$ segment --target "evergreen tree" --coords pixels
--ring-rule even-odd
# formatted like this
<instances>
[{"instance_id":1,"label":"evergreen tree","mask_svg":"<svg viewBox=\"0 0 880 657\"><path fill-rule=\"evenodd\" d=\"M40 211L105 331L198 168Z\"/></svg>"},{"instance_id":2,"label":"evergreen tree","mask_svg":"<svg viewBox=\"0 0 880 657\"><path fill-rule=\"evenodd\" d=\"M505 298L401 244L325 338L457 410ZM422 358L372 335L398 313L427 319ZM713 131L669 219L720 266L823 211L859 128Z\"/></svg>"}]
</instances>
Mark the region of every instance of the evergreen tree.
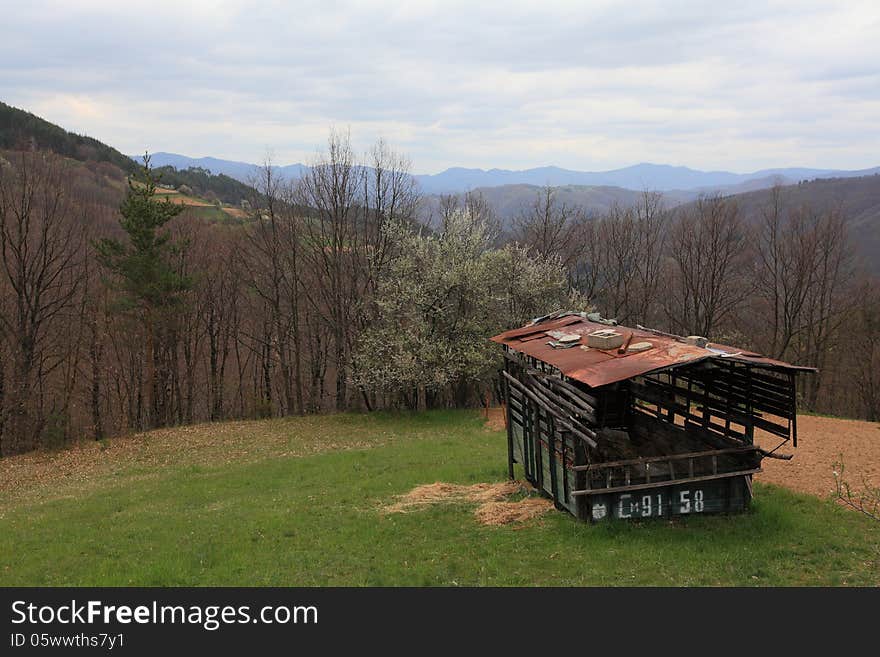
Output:
<instances>
[{"instance_id":1,"label":"evergreen tree","mask_svg":"<svg viewBox=\"0 0 880 657\"><path fill-rule=\"evenodd\" d=\"M145 157L139 180L130 179L127 195L120 207L120 225L127 235L127 240L102 239L95 243L98 261L114 276L114 287L120 292L114 305L116 310L136 317L143 329L145 338L146 384L147 396L145 425L149 427L162 422L163 416L157 386L157 344L161 339L163 326L168 324L181 304L183 295L191 286L191 281L176 270L173 261L184 245L174 241L166 225L183 210L183 206L172 203L169 199L158 200L155 196L158 181L150 166L149 155Z\"/></svg>"}]
</instances>

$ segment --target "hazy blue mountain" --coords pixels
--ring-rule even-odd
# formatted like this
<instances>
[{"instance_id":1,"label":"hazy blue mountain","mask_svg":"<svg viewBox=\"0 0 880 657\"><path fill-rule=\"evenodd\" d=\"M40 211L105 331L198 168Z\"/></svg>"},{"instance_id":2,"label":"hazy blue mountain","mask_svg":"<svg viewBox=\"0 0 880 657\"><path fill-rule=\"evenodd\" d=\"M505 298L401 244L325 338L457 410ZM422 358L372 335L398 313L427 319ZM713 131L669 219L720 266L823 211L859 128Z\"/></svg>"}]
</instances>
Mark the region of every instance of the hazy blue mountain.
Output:
<instances>
[{"instance_id":1,"label":"hazy blue mountain","mask_svg":"<svg viewBox=\"0 0 880 657\"><path fill-rule=\"evenodd\" d=\"M250 163L226 160L210 157L195 158L174 153L158 152L150 154L151 162L153 167L172 166L179 170L195 167L205 169L216 175L223 174L250 185L260 166ZM273 167L284 179L299 178L306 166L299 164ZM135 161L142 162L144 156L132 156Z\"/></svg>"},{"instance_id":2,"label":"hazy blue mountain","mask_svg":"<svg viewBox=\"0 0 880 657\"><path fill-rule=\"evenodd\" d=\"M488 170L452 168L438 174L416 176L425 191L431 193L442 193L480 187L494 187L504 185L543 185L560 186L570 185L589 186L612 186L635 190L654 189L658 190L675 189L686 189L714 185L728 185L743 181L738 175L726 172L704 172L682 167L675 167L667 165L640 164L621 169L602 172L581 172L550 166L518 171L495 169Z\"/></svg>"},{"instance_id":3,"label":"hazy blue mountain","mask_svg":"<svg viewBox=\"0 0 880 657\"><path fill-rule=\"evenodd\" d=\"M864 176L880 172L880 167L854 171L802 168L785 168L767 169L749 173L736 173L724 171L702 171L681 166L643 163L623 168L600 172L582 172L551 166L523 170L452 168L436 174L414 175L426 194L436 194L513 185L615 187L639 191L647 189L661 191L679 190L720 191L726 193L735 193L769 187L776 183L791 184L810 179L835 177L839 178ZM156 153L151 156L155 166L171 165L179 169L202 167L216 174L221 173L245 182L249 181L257 168L255 164L225 160L210 157L196 158L170 153ZM283 178L300 177L306 165L298 164L275 167Z\"/></svg>"},{"instance_id":4,"label":"hazy blue mountain","mask_svg":"<svg viewBox=\"0 0 880 657\"><path fill-rule=\"evenodd\" d=\"M816 178L864 176L876 173L880 168L855 171L846 171L826 169L790 168L769 169L743 174L721 171L702 171L685 167L657 164L643 163L637 165L604 172L582 172L553 167L543 167L519 171L495 169L488 170L453 168L437 174L416 176L425 192L432 193L444 193L475 188L517 184L563 186L568 185L591 186L610 186L633 190L689 190L720 191L737 186L744 186L743 191L749 188L746 183L759 180L762 187L772 186L777 181L785 184Z\"/></svg>"}]
</instances>

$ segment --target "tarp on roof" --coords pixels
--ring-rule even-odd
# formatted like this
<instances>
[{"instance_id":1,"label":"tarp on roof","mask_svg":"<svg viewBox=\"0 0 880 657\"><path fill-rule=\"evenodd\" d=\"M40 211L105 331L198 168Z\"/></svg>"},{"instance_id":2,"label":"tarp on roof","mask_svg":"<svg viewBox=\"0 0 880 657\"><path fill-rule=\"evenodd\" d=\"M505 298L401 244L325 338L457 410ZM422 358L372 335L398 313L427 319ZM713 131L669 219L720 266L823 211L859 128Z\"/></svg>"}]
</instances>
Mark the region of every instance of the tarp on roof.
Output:
<instances>
[{"instance_id":1,"label":"tarp on roof","mask_svg":"<svg viewBox=\"0 0 880 657\"><path fill-rule=\"evenodd\" d=\"M770 369L794 371L814 371L814 368L803 367L764 357L759 354L723 345L711 343L705 348L684 343L673 337L661 335L649 331L622 326L612 327L625 337L633 333L632 343L649 342L652 348L636 353L617 354L617 350L603 350L586 347L586 339L582 337L582 344L566 349L554 348L547 343L553 340L546 331L560 331L585 335L597 330L610 328L607 324L592 322L577 313L507 331L491 338L494 342L505 345L514 351L533 357L554 367L568 377L594 387L602 386L652 372L710 359L732 360Z\"/></svg>"}]
</instances>

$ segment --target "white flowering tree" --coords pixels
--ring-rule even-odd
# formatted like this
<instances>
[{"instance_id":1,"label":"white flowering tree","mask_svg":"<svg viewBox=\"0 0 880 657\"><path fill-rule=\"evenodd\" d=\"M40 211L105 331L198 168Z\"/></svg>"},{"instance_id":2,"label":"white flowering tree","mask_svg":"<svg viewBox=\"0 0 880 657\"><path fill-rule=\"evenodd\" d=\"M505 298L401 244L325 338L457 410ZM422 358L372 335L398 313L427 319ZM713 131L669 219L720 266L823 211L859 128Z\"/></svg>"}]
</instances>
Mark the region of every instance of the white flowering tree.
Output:
<instances>
[{"instance_id":1,"label":"white flowering tree","mask_svg":"<svg viewBox=\"0 0 880 657\"><path fill-rule=\"evenodd\" d=\"M514 246L493 249L494 235L489 221L478 215L458 210L446 222L441 233L429 235L398 225L391 227L396 256L380 280L373 305L373 320L357 342L354 381L381 400L414 408L439 405L464 405L486 390L499 364L500 356L498 348L488 338L527 319L563 307L583 302L570 297L563 268L556 258L529 257L525 249Z\"/></svg>"}]
</instances>

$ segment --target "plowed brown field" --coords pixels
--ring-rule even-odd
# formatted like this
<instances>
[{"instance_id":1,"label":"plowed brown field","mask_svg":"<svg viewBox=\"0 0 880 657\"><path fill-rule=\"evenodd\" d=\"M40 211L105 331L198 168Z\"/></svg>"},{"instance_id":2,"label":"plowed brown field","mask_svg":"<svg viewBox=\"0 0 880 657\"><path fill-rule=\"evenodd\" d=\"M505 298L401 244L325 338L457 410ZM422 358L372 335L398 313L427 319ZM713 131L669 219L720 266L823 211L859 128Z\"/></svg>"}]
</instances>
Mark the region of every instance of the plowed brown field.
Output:
<instances>
[{"instance_id":1,"label":"plowed brown field","mask_svg":"<svg viewBox=\"0 0 880 657\"><path fill-rule=\"evenodd\" d=\"M863 478L872 487L880 487L880 423L812 416L798 416L798 448L793 448L789 444L779 449L777 453L794 455L791 461L764 459L762 465L764 471L756 476L756 480L780 485L799 491L824 497L835 491L833 464L841 458L846 467L845 478L855 489L861 488ZM763 435L757 442L766 449L772 449L779 444L779 439Z\"/></svg>"}]
</instances>

